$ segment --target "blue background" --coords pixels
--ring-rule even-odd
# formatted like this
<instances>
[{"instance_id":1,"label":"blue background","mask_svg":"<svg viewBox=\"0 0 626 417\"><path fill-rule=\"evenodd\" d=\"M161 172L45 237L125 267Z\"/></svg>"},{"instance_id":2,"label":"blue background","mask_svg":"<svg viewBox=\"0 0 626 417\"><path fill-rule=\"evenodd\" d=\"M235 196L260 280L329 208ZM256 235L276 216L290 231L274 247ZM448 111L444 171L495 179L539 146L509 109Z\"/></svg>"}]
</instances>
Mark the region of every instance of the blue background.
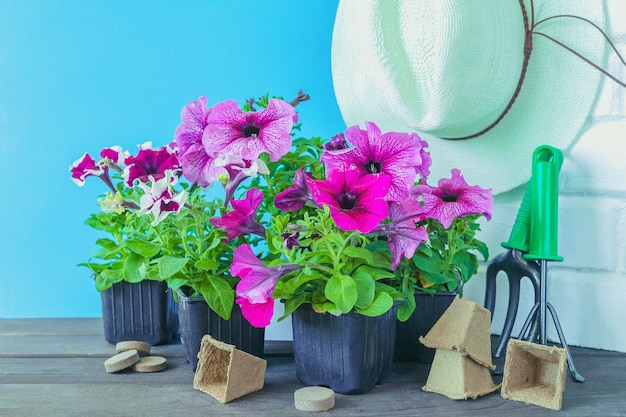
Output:
<instances>
[{"instance_id":1,"label":"blue background","mask_svg":"<svg viewBox=\"0 0 626 417\"><path fill-rule=\"evenodd\" d=\"M267 93L291 99L301 87L313 99L298 106L304 134L329 137L345 129L333 92L330 64L330 45L337 0L312 1L276 0L133 1L55 0L8 0L0 2L0 173L2 196L0 207L0 317L100 317L100 300L87 269L75 265L88 260L100 235L83 224L84 219L99 208L96 199L105 189L100 181L91 177L82 189L71 182L68 167L86 151L95 156L103 146L119 145L134 152L136 145L149 140L158 146L171 142L183 106L203 93L211 104L230 98L240 101Z\"/></svg>"}]
</instances>

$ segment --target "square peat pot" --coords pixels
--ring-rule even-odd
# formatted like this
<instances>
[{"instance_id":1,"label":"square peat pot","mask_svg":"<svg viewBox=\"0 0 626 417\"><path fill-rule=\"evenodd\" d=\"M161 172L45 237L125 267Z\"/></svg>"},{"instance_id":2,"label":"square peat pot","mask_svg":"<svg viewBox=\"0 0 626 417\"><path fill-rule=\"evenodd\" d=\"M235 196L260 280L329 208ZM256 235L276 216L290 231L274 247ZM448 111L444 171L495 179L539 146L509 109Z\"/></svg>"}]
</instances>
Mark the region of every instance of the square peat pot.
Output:
<instances>
[{"instance_id":1,"label":"square peat pot","mask_svg":"<svg viewBox=\"0 0 626 417\"><path fill-rule=\"evenodd\" d=\"M313 311L310 304L304 304L292 313L293 343L296 377L306 386L324 386L342 394L361 394L372 390L375 385L382 383L392 366L395 340L396 307L379 317L367 317L354 312L337 316L329 314L320 314Z\"/></svg>"},{"instance_id":2,"label":"square peat pot","mask_svg":"<svg viewBox=\"0 0 626 417\"><path fill-rule=\"evenodd\" d=\"M208 304L202 296L189 297L178 289L180 335L186 360L193 370L197 369L198 358L203 336L208 335L221 342L232 345L244 352L262 358L264 353L264 347L265 329L252 326L242 315L241 309L235 304L229 320L225 320L209 308Z\"/></svg>"},{"instance_id":3,"label":"square peat pot","mask_svg":"<svg viewBox=\"0 0 626 417\"><path fill-rule=\"evenodd\" d=\"M136 283L130 283L123 281L115 284L109 289L101 292L103 324L106 341L112 344L128 340L138 340L154 345L167 344L172 342L178 335L178 306L174 300L172 290L170 290L165 282L146 280Z\"/></svg>"}]
</instances>

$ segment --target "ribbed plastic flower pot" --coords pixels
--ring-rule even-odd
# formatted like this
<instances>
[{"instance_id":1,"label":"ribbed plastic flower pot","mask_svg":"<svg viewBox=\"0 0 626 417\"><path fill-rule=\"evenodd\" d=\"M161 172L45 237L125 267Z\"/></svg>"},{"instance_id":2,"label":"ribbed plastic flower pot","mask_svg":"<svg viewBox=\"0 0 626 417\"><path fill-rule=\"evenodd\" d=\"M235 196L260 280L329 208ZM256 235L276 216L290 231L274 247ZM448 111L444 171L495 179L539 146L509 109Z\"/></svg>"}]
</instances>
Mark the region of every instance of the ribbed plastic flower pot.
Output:
<instances>
[{"instance_id":1,"label":"ribbed plastic flower pot","mask_svg":"<svg viewBox=\"0 0 626 417\"><path fill-rule=\"evenodd\" d=\"M439 292L431 295L420 292L415 293L416 308L412 316L405 322L397 322L396 327L396 340L395 345L394 360L399 362L416 361L429 364L433 362L435 353L435 349L428 348L418 341L418 337L426 335L441 316L446 311L458 294L457 292Z\"/></svg>"},{"instance_id":2,"label":"ribbed plastic flower pot","mask_svg":"<svg viewBox=\"0 0 626 417\"><path fill-rule=\"evenodd\" d=\"M293 343L296 377L306 386L326 386L340 394L361 394L372 390L376 384L381 384L392 367L395 337L396 307L379 317L367 317L354 312L337 316L315 313L309 304L304 304L292 313Z\"/></svg>"},{"instance_id":3,"label":"ribbed plastic flower pot","mask_svg":"<svg viewBox=\"0 0 626 417\"><path fill-rule=\"evenodd\" d=\"M115 284L109 289L101 292L103 324L106 341L112 344L127 340L136 340L145 342L152 345L167 344L173 341L178 334L178 306L174 300L172 291L168 288L166 283L149 280L145 280L138 283L130 283L123 281Z\"/></svg>"},{"instance_id":4,"label":"ribbed plastic flower pot","mask_svg":"<svg viewBox=\"0 0 626 417\"><path fill-rule=\"evenodd\" d=\"M241 314L241 310L236 304L233 309L229 320L225 320L211 310L202 296L190 297L186 296L181 290L177 290L179 306L180 338L187 363L195 372L198 362L198 354L203 336L208 334L216 340L232 345L240 350L262 358L264 349L265 329L252 326Z\"/></svg>"}]
</instances>

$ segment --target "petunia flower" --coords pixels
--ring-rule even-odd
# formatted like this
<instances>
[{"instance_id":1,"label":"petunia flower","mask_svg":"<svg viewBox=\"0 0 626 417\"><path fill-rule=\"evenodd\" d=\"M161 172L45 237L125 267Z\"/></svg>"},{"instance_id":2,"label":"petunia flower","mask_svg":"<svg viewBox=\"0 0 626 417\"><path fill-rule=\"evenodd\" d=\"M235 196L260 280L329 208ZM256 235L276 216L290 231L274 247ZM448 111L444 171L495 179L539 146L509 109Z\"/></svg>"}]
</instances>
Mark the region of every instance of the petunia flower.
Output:
<instances>
[{"instance_id":1,"label":"petunia flower","mask_svg":"<svg viewBox=\"0 0 626 417\"><path fill-rule=\"evenodd\" d=\"M113 193L105 192L105 198L98 198L98 203L100 204L101 208L104 213L121 213L125 211L124 200L120 192L119 191L114 194Z\"/></svg>"},{"instance_id":2,"label":"petunia flower","mask_svg":"<svg viewBox=\"0 0 626 417\"><path fill-rule=\"evenodd\" d=\"M424 227L417 227L416 223L426 218L422 205L416 198L408 197L400 202L389 202L389 223L381 224L371 232L387 236L387 243L392 256L392 268L395 270L401 260L403 255L410 259L412 258L418 246L429 238L428 234Z\"/></svg>"},{"instance_id":3,"label":"petunia flower","mask_svg":"<svg viewBox=\"0 0 626 417\"><path fill-rule=\"evenodd\" d=\"M455 218L470 214L482 214L490 221L493 208L492 189L484 189L478 186L469 186L458 169L451 169L452 177L449 179L440 179L438 183L438 187L434 187L427 185L421 185L415 186L411 192L413 196L423 198L425 212L428 217L433 218L440 222L444 228L449 228Z\"/></svg>"},{"instance_id":4,"label":"petunia flower","mask_svg":"<svg viewBox=\"0 0 626 417\"><path fill-rule=\"evenodd\" d=\"M430 161L423 158L423 148L428 145L415 133L406 133L390 132L382 134L378 126L371 122L366 122L366 130L362 130L359 126L348 127L345 134L348 141L355 147L348 150L343 149L323 152L322 159L328 169L332 169L337 166L346 163L356 166L361 175L376 173L382 173L390 176L391 184L386 199L390 201L399 201L408 196L410 188L414 185L417 174L421 174L425 169L424 164Z\"/></svg>"},{"instance_id":5,"label":"petunia flower","mask_svg":"<svg viewBox=\"0 0 626 417\"><path fill-rule=\"evenodd\" d=\"M214 218L210 219L211 224L226 231L226 240L228 241L245 234L250 233L265 237L265 228L256 221L256 211L263 199L263 194L256 187L248 190L244 199L240 200L232 200L231 203L233 210L225 214L220 218Z\"/></svg>"},{"instance_id":6,"label":"petunia flower","mask_svg":"<svg viewBox=\"0 0 626 417\"><path fill-rule=\"evenodd\" d=\"M279 279L284 275L303 268L302 266L294 264L284 264L272 267L265 266L252 251L250 245L244 244L236 248L233 254L233 261L230 269L230 273L241 278L236 287L237 303L241 308L243 316L255 327L265 327L270 324L274 309L274 301L272 294Z\"/></svg>"},{"instance_id":7,"label":"petunia flower","mask_svg":"<svg viewBox=\"0 0 626 417\"><path fill-rule=\"evenodd\" d=\"M390 186L390 178L384 174L370 174L362 176L360 170L352 165L342 165L332 171L326 180L311 180L309 184L311 188L313 199L320 206L325 205L329 207L331 216L340 230L357 230L367 234L388 216L388 205L384 198L387 194Z\"/></svg>"},{"instance_id":8,"label":"petunia flower","mask_svg":"<svg viewBox=\"0 0 626 417\"><path fill-rule=\"evenodd\" d=\"M255 177L259 174L269 175L269 170L263 159L258 159L253 161L245 160L229 154L220 154L215 159L215 166L225 170L225 173L220 176L224 185L225 192L224 205L226 208L232 199L237 188L243 181L249 177Z\"/></svg>"},{"instance_id":9,"label":"petunia flower","mask_svg":"<svg viewBox=\"0 0 626 417\"><path fill-rule=\"evenodd\" d=\"M118 166L122 164L128 155L124 152L120 146L113 146L105 148L100 151L100 155L103 160L101 163L109 163ZM109 162L103 162L107 160Z\"/></svg>"},{"instance_id":10,"label":"petunia flower","mask_svg":"<svg viewBox=\"0 0 626 417\"><path fill-rule=\"evenodd\" d=\"M200 96L198 100L190 101L183 109L181 113L181 119L182 123L177 127L174 135L176 144L178 148L178 155L182 168L183 174L187 180L202 187L206 187L216 180L217 180L219 175L225 173L224 169L215 165L215 155L209 155L202 141L203 133L207 123L207 118L211 112L211 108L207 108L207 100L204 96Z\"/></svg>"},{"instance_id":11,"label":"petunia flower","mask_svg":"<svg viewBox=\"0 0 626 417\"><path fill-rule=\"evenodd\" d=\"M148 182L151 184L141 182L137 185L142 189L144 193L140 198L140 206L137 214L141 215L150 213L154 216L154 220L150 225L156 226L171 213L178 213L185 203L189 193L185 191L174 193L172 189L176 182L176 178L171 170L167 170L164 174L163 178L157 180L150 175Z\"/></svg>"},{"instance_id":12,"label":"petunia flower","mask_svg":"<svg viewBox=\"0 0 626 417\"><path fill-rule=\"evenodd\" d=\"M271 161L277 161L290 150L292 142L290 132L293 124L297 117L295 110L289 103L279 99L270 99L267 107L259 111L242 112L235 101L227 100L215 105L207 119L207 123L202 140L208 154L229 153L246 160L257 160L262 153L267 152L270 156Z\"/></svg>"},{"instance_id":13,"label":"petunia flower","mask_svg":"<svg viewBox=\"0 0 626 417\"><path fill-rule=\"evenodd\" d=\"M335 151L339 150L348 149L348 144L343 133L339 133L331 138L331 140L324 144L323 148L328 151Z\"/></svg>"},{"instance_id":14,"label":"petunia flower","mask_svg":"<svg viewBox=\"0 0 626 417\"><path fill-rule=\"evenodd\" d=\"M99 176L103 174L106 170L102 166L96 165L96 161L86 152L82 157L75 161L69 168L71 174L71 178L74 183L82 187L85 183L85 179L90 176Z\"/></svg>"},{"instance_id":15,"label":"petunia flower","mask_svg":"<svg viewBox=\"0 0 626 417\"><path fill-rule=\"evenodd\" d=\"M180 163L175 153L173 148L167 145L157 149L152 149L152 142L146 142L140 146L137 156L127 156L124 161L126 167L123 175L127 186L133 187L136 179L143 183L150 181L150 177L154 180L159 180L165 177L165 172L169 170L176 174L180 169Z\"/></svg>"},{"instance_id":16,"label":"petunia flower","mask_svg":"<svg viewBox=\"0 0 626 417\"><path fill-rule=\"evenodd\" d=\"M315 204L308 182L310 181L310 173L304 171L304 168L300 168L295 173L293 182L294 186L286 189L280 193L275 198L275 206L284 212L291 211L296 211L302 208L307 203Z\"/></svg>"}]
</instances>

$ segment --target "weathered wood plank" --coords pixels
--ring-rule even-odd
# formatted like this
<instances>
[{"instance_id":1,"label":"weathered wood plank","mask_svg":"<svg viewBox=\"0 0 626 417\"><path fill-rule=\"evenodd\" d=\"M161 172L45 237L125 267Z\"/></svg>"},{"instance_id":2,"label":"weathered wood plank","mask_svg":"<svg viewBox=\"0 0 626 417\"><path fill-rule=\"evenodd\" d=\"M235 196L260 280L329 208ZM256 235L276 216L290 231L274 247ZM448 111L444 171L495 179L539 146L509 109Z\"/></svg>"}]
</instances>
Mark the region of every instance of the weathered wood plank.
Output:
<instances>
[{"instance_id":1,"label":"weathered wood plank","mask_svg":"<svg viewBox=\"0 0 626 417\"><path fill-rule=\"evenodd\" d=\"M103 364L105 359L114 353L114 347L103 340L101 325L97 319L48 319L44 320L0 320L0 416L16 417L42 415L51 417L62 416L190 416L298 416L311 414L295 410L292 393L302 386L296 378L293 357L268 355L268 365L264 389L227 404L221 404L208 395L193 389L193 372L183 359L181 344L153 347L153 353L168 357L168 368L163 372L151 374L124 372L117 374L106 374ZM626 354L574 348L573 353L578 370L587 378L583 384L577 383L568 378L561 412L556 412L539 407L502 399L497 392L475 400L455 401L437 394L425 393L421 389L428 375L429 365L414 363L396 363L388 380L367 394L351 396L337 395L336 408L329 412L336 416L549 416L626 416Z\"/></svg>"}]
</instances>

